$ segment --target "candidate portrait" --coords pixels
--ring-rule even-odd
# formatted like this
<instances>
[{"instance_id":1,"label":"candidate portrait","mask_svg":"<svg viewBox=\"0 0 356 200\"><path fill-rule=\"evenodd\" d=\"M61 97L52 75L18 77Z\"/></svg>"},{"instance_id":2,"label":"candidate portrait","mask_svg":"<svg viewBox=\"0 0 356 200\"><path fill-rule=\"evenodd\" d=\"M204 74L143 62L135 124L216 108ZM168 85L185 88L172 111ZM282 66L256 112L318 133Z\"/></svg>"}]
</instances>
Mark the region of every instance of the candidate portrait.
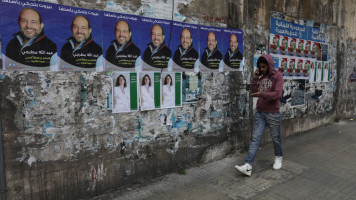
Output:
<instances>
[{"instance_id":1,"label":"candidate portrait","mask_svg":"<svg viewBox=\"0 0 356 200\"><path fill-rule=\"evenodd\" d=\"M56 56L57 50L57 45L48 38L47 37L43 29L44 25L42 18L39 12L32 8L23 8L19 14L18 18L19 32L13 34L14 38L10 40L6 47L6 56L11 59L19 63L30 66L39 67L47 67L51 66L51 59Z\"/></svg>"},{"instance_id":2,"label":"candidate portrait","mask_svg":"<svg viewBox=\"0 0 356 200\"><path fill-rule=\"evenodd\" d=\"M239 42L237 37L235 34L231 34L229 42L229 45L230 47L225 55L224 62L226 65L234 69L238 69L240 68L240 64L243 58L243 56L241 52L239 51L238 46Z\"/></svg>"},{"instance_id":3,"label":"candidate portrait","mask_svg":"<svg viewBox=\"0 0 356 200\"><path fill-rule=\"evenodd\" d=\"M219 67L220 62L222 59L222 55L220 51L218 50L217 45L217 41L216 36L214 32L209 32L207 36L207 46L204 51L204 52L201 57L201 63L206 67L212 69L218 69Z\"/></svg>"},{"instance_id":4,"label":"candidate portrait","mask_svg":"<svg viewBox=\"0 0 356 200\"><path fill-rule=\"evenodd\" d=\"M89 22L88 18L82 15L78 15L73 18L71 26L72 36L68 38L66 43L62 47L60 56L62 60L74 66L85 68L94 68L97 66L97 62L98 58L102 55L102 48L94 40L92 36L92 29ZM99 66L102 63L98 63Z\"/></svg>"},{"instance_id":5,"label":"candidate portrait","mask_svg":"<svg viewBox=\"0 0 356 200\"><path fill-rule=\"evenodd\" d=\"M199 56L198 52L194 49L193 44L193 40L191 32L188 28L184 28L181 32L180 37L180 44L174 54L173 59L174 62L181 67L187 69L194 69L194 67L198 61L199 57Z\"/></svg>"},{"instance_id":6,"label":"candidate portrait","mask_svg":"<svg viewBox=\"0 0 356 200\"><path fill-rule=\"evenodd\" d=\"M116 24L114 31L115 36L115 40L112 41L106 52L106 60L110 62L112 64L120 67L127 68L134 68L137 61L140 57L141 52L139 48L133 43L132 38L131 39L132 34L130 26L127 22L123 20L119 20Z\"/></svg>"},{"instance_id":7,"label":"candidate portrait","mask_svg":"<svg viewBox=\"0 0 356 200\"><path fill-rule=\"evenodd\" d=\"M154 24L151 29L150 35L151 39L151 41L148 45L144 52L143 59L144 62L149 65L156 68L167 68L168 66L169 59L171 58L171 51L166 44L164 40L165 38L164 31L163 33L163 28L158 24Z\"/></svg>"}]
</instances>

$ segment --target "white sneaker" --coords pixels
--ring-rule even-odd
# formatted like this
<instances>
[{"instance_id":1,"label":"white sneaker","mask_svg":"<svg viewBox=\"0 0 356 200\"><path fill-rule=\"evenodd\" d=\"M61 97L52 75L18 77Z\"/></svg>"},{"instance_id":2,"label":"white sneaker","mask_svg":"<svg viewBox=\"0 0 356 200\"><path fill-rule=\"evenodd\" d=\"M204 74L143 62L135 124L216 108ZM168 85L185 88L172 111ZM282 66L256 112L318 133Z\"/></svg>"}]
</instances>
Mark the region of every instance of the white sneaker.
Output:
<instances>
[{"instance_id":1,"label":"white sneaker","mask_svg":"<svg viewBox=\"0 0 356 200\"><path fill-rule=\"evenodd\" d=\"M282 156L276 156L275 159L275 161L273 165L273 169L276 170L280 169L282 165Z\"/></svg>"},{"instance_id":2,"label":"white sneaker","mask_svg":"<svg viewBox=\"0 0 356 200\"><path fill-rule=\"evenodd\" d=\"M236 165L235 168L242 173L248 176L251 176L252 168L252 166L250 164L246 163L244 165L240 166Z\"/></svg>"}]
</instances>

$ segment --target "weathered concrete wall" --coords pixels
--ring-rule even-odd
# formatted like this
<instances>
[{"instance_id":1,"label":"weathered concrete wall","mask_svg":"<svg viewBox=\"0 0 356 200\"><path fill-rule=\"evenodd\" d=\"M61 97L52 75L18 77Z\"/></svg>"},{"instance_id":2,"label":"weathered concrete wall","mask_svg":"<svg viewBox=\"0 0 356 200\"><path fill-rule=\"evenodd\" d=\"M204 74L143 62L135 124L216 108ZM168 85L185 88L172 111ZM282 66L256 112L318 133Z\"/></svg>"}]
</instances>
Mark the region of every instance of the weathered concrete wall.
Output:
<instances>
[{"instance_id":1,"label":"weathered concrete wall","mask_svg":"<svg viewBox=\"0 0 356 200\"><path fill-rule=\"evenodd\" d=\"M329 26L327 32L330 36L329 52L335 63L333 81L329 83L310 84L305 106L293 108L287 103L282 106L283 116L283 136L290 136L328 123L335 118L355 115L355 87L356 83L348 83L348 78L355 65L356 43L355 16L355 0L341 2L329 0L306 1L298 0L257 1L237 0L216 1L212 0L175 1L178 10L185 22L235 28L244 30L244 54L246 70L242 74L236 73L202 73L202 94L197 104L186 104L181 108L120 114L112 114L108 102L111 86L110 74L93 72L0 72L0 102L4 143L7 187L7 195L9 199L74 199L99 194L112 189L143 181L193 165L222 158L228 154L247 148L250 136L253 109L248 90L255 53L267 48L270 29L270 18L272 14L293 21L311 20ZM155 14L148 8L158 6L175 7L172 0L141 0L129 1L121 0L100 2L87 0L85 1L49 1L56 3L94 9L99 9L150 16ZM318 99L310 98L315 89L323 89L323 96ZM287 81L285 85L293 85Z\"/></svg>"}]
</instances>

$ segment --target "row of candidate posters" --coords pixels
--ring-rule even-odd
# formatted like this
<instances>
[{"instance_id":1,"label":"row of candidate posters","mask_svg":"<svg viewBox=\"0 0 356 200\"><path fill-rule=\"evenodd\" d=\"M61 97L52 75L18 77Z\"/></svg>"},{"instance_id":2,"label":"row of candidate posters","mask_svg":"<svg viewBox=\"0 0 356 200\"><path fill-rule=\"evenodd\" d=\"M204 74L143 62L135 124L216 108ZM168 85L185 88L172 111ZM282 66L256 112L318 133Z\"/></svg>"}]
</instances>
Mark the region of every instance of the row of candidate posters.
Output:
<instances>
[{"instance_id":1,"label":"row of candidate posters","mask_svg":"<svg viewBox=\"0 0 356 200\"><path fill-rule=\"evenodd\" d=\"M278 56L274 55L272 56L273 60L274 68L277 71L282 74L284 79L304 79L309 80L309 83L320 82L329 82L332 77L333 61L318 61L314 59L294 57L282 56ZM257 63L258 57L254 57L254 63L255 71L257 68Z\"/></svg>"},{"instance_id":2,"label":"row of candidate posters","mask_svg":"<svg viewBox=\"0 0 356 200\"><path fill-rule=\"evenodd\" d=\"M141 110L141 111L165 108L182 107L182 72L161 72L163 73L155 72L114 72L112 76L112 112L115 113L131 112Z\"/></svg>"},{"instance_id":3,"label":"row of candidate posters","mask_svg":"<svg viewBox=\"0 0 356 200\"><path fill-rule=\"evenodd\" d=\"M271 17L271 28L269 52L272 56L274 61L275 69L281 73L285 79L308 79L310 83L317 82L329 82L332 75L332 63L328 61L328 42L329 38L322 33L321 29L310 26L306 26Z\"/></svg>"},{"instance_id":4,"label":"row of candidate posters","mask_svg":"<svg viewBox=\"0 0 356 200\"><path fill-rule=\"evenodd\" d=\"M3 70L40 70L63 71L127 71L131 72L152 71L190 71L194 72L203 71L242 71L243 55L243 32L239 30L196 25L160 19L156 19L110 12L85 9L41 2L12 0L1 0L0 5L1 15L1 27Z\"/></svg>"},{"instance_id":5,"label":"row of candidate posters","mask_svg":"<svg viewBox=\"0 0 356 200\"><path fill-rule=\"evenodd\" d=\"M328 61L328 42L329 38L323 34L320 28L316 28L311 26L306 26L271 17L271 31L270 38L269 53L275 56L287 57L287 59L297 59L304 58L312 60L323 61Z\"/></svg>"}]
</instances>

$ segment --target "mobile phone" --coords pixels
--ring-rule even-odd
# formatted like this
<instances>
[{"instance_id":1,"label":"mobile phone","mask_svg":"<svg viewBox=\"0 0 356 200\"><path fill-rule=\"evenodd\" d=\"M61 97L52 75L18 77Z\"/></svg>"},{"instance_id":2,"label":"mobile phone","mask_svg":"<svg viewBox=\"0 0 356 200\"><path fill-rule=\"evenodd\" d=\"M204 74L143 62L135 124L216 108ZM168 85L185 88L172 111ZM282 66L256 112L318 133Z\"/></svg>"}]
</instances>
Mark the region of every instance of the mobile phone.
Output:
<instances>
[{"instance_id":1,"label":"mobile phone","mask_svg":"<svg viewBox=\"0 0 356 200\"><path fill-rule=\"evenodd\" d=\"M262 74L262 73L260 69L258 69L258 74L256 75L261 76Z\"/></svg>"}]
</instances>

